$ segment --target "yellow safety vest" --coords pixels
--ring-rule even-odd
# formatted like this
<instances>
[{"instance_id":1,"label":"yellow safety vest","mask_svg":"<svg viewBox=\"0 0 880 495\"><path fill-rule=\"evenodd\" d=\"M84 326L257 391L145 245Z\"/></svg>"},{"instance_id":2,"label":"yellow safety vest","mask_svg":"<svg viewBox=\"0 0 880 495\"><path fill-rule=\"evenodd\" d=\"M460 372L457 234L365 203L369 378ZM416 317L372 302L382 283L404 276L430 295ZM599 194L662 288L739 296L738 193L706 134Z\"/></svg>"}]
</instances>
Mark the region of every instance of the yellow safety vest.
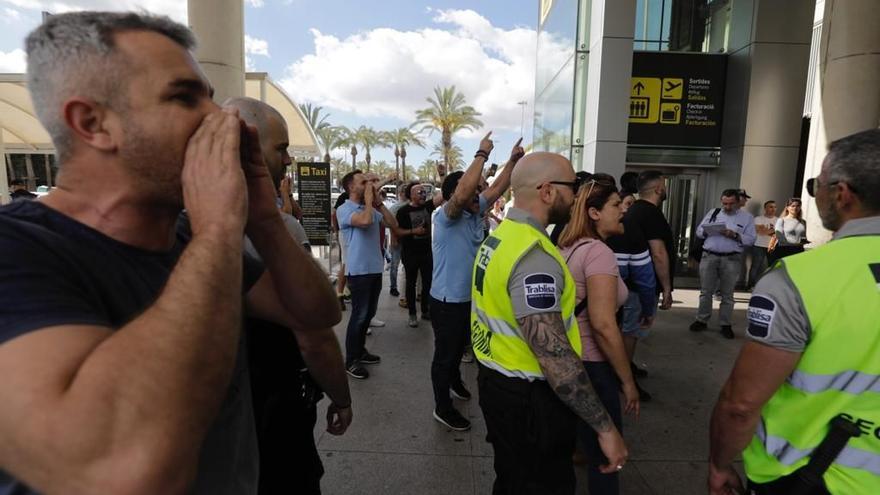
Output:
<instances>
[{"instance_id":1,"label":"yellow safety vest","mask_svg":"<svg viewBox=\"0 0 880 495\"><path fill-rule=\"evenodd\" d=\"M789 474L806 464L812 452L827 434L830 420L842 414L862 428L862 435L851 439L823 477L829 491L836 494L880 494L880 283L876 274L880 267L880 235L842 237L814 250L783 259L774 269L784 269L799 293L811 328L810 340L795 370L765 406L755 436L743 454L747 475L754 482L765 483Z\"/></svg>"},{"instance_id":2,"label":"yellow safety vest","mask_svg":"<svg viewBox=\"0 0 880 495\"><path fill-rule=\"evenodd\" d=\"M473 272L471 328L474 353L481 364L507 376L532 380L545 378L535 356L523 338L508 291L508 281L517 263L537 244L558 262L565 276L560 308L566 327L568 340L577 355L581 356L581 345L577 322L573 315L575 306L575 283L563 258L547 236L530 225L508 219L499 226L482 244L477 255Z\"/></svg>"}]
</instances>

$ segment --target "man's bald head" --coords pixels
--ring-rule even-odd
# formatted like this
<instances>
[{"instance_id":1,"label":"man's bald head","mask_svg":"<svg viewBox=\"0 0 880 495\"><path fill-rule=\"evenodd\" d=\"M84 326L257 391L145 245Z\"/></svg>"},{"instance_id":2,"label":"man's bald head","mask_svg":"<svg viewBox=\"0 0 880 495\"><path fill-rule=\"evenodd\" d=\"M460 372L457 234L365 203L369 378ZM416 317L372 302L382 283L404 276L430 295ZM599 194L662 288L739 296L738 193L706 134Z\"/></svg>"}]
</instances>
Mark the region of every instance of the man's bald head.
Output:
<instances>
[{"instance_id":1,"label":"man's bald head","mask_svg":"<svg viewBox=\"0 0 880 495\"><path fill-rule=\"evenodd\" d=\"M247 97L234 97L228 99L223 103L223 107L235 108L239 110L239 116L248 124L256 127L261 136L266 132L268 124L274 119L283 124L285 123L283 116L273 107L265 103L255 99Z\"/></svg>"},{"instance_id":2,"label":"man's bald head","mask_svg":"<svg viewBox=\"0 0 880 495\"><path fill-rule=\"evenodd\" d=\"M534 152L523 157L516 165L512 173L511 184L513 192L517 198L531 198L537 195L539 186L544 183L554 181L575 181L575 174L569 160L558 154L546 152Z\"/></svg>"},{"instance_id":3,"label":"man's bald head","mask_svg":"<svg viewBox=\"0 0 880 495\"><path fill-rule=\"evenodd\" d=\"M260 144L267 167L275 185L279 186L288 165L292 163L287 150L289 146L288 131L286 123L282 115L273 107L256 99L244 97L235 97L224 101L223 107L238 109L241 120L257 129L260 139Z\"/></svg>"}]
</instances>

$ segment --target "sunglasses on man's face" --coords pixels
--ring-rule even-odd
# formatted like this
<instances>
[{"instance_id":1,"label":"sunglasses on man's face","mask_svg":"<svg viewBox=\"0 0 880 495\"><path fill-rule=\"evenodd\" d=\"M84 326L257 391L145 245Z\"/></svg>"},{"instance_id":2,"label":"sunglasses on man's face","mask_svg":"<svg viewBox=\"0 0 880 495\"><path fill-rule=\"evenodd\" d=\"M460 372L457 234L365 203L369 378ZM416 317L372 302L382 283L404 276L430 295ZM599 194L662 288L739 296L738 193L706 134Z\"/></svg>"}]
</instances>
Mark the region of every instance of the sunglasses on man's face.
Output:
<instances>
[{"instance_id":1,"label":"sunglasses on man's face","mask_svg":"<svg viewBox=\"0 0 880 495\"><path fill-rule=\"evenodd\" d=\"M806 188L808 193L810 197L815 197L815 193L818 187L823 186L833 186L842 182L840 181L835 181L824 184L819 183L818 177L808 179L806 183ZM847 182L848 189L853 192L857 193L857 189Z\"/></svg>"},{"instance_id":2,"label":"sunglasses on man's face","mask_svg":"<svg viewBox=\"0 0 880 495\"><path fill-rule=\"evenodd\" d=\"M566 186L572 189L573 194L577 194L580 187L582 183L578 178L574 181L551 181L545 182L552 185L561 185ZM540 189L544 184L537 186L537 189Z\"/></svg>"}]
</instances>

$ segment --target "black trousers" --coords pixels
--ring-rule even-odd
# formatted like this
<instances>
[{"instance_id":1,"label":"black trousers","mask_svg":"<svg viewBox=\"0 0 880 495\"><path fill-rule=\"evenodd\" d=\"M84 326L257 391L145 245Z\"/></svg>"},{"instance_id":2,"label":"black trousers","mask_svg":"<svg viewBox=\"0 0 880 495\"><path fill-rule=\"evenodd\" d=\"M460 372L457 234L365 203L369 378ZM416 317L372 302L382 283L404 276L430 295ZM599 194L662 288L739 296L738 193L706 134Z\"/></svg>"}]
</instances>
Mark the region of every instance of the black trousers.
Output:
<instances>
[{"instance_id":1,"label":"black trousers","mask_svg":"<svg viewBox=\"0 0 880 495\"><path fill-rule=\"evenodd\" d=\"M413 315L417 314L416 305L416 285L419 273L421 276L421 310L423 315L429 311L429 296L431 287L433 264L431 251L421 252L417 251L407 251L405 248L402 252L402 262L404 266L406 282L405 293L409 314Z\"/></svg>"},{"instance_id":2,"label":"black trousers","mask_svg":"<svg viewBox=\"0 0 880 495\"><path fill-rule=\"evenodd\" d=\"M493 488L493 495L569 495L575 494L576 483L572 460L576 434L576 416L555 394L544 380L530 381L507 377L481 365L478 371L479 401L487 427L487 441L493 445L496 477Z\"/></svg>"},{"instance_id":3,"label":"black trousers","mask_svg":"<svg viewBox=\"0 0 880 495\"><path fill-rule=\"evenodd\" d=\"M324 473L323 466L315 445L314 432L317 416L315 404L307 405L294 396L293 391L280 391L268 399L260 409L258 423L258 441L260 458L259 495L290 494L290 493L316 495L321 493L320 480Z\"/></svg>"},{"instance_id":4,"label":"black trousers","mask_svg":"<svg viewBox=\"0 0 880 495\"><path fill-rule=\"evenodd\" d=\"M431 297L430 303L434 336L434 351L431 369L431 376L434 393L436 410L441 411L450 410L453 406L449 391L451 386L461 383L460 363L467 343L470 326L471 303L446 303Z\"/></svg>"}]
</instances>

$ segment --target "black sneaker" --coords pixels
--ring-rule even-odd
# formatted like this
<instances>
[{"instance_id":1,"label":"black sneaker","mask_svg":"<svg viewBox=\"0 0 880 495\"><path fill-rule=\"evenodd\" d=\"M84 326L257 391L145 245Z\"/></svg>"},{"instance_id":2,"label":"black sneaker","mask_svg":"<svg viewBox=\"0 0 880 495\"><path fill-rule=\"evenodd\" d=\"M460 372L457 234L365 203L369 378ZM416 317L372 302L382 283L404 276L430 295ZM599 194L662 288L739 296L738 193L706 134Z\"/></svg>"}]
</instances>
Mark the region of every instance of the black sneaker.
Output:
<instances>
[{"instance_id":1,"label":"black sneaker","mask_svg":"<svg viewBox=\"0 0 880 495\"><path fill-rule=\"evenodd\" d=\"M631 362L631 371L634 377L639 378L644 378L648 376L648 371L642 368L640 368L633 362Z\"/></svg>"},{"instance_id":2,"label":"black sneaker","mask_svg":"<svg viewBox=\"0 0 880 495\"><path fill-rule=\"evenodd\" d=\"M727 339L733 339L736 337L735 336L730 325L722 325L721 328L721 332L720 332L723 337Z\"/></svg>"},{"instance_id":3,"label":"black sneaker","mask_svg":"<svg viewBox=\"0 0 880 495\"><path fill-rule=\"evenodd\" d=\"M457 385L454 385L450 387L451 394L454 398L465 401L470 400L472 396L470 392L466 389L462 382Z\"/></svg>"},{"instance_id":4,"label":"black sneaker","mask_svg":"<svg viewBox=\"0 0 880 495\"><path fill-rule=\"evenodd\" d=\"M698 332L703 331L707 329L707 323L696 320L690 325L689 330L693 332Z\"/></svg>"},{"instance_id":5,"label":"black sneaker","mask_svg":"<svg viewBox=\"0 0 880 495\"><path fill-rule=\"evenodd\" d=\"M381 360L379 356L372 354L367 351L366 350L359 360L361 364L369 364L367 365L375 364L379 364Z\"/></svg>"},{"instance_id":6,"label":"black sneaker","mask_svg":"<svg viewBox=\"0 0 880 495\"><path fill-rule=\"evenodd\" d=\"M440 412L435 409L433 413L434 419L451 429L457 431L466 431L470 429L471 425L470 421L463 417L456 409L452 408L447 411Z\"/></svg>"},{"instance_id":7,"label":"black sneaker","mask_svg":"<svg viewBox=\"0 0 880 495\"><path fill-rule=\"evenodd\" d=\"M358 379L365 379L369 377L369 372L361 366L356 362L347 366L346 369L347 374L352 377Z\"/></svg>"},{"instance_id":8,"label":"black sneaker","mask_svg":"<svg viewBox=\"0 0 880 495\"><path fill-rule=\"evenodd\" d=\"M391 288L390 291L390 295L395 297L399 297L400 294L397 288Z\"/></svg>"}]
</instances>

